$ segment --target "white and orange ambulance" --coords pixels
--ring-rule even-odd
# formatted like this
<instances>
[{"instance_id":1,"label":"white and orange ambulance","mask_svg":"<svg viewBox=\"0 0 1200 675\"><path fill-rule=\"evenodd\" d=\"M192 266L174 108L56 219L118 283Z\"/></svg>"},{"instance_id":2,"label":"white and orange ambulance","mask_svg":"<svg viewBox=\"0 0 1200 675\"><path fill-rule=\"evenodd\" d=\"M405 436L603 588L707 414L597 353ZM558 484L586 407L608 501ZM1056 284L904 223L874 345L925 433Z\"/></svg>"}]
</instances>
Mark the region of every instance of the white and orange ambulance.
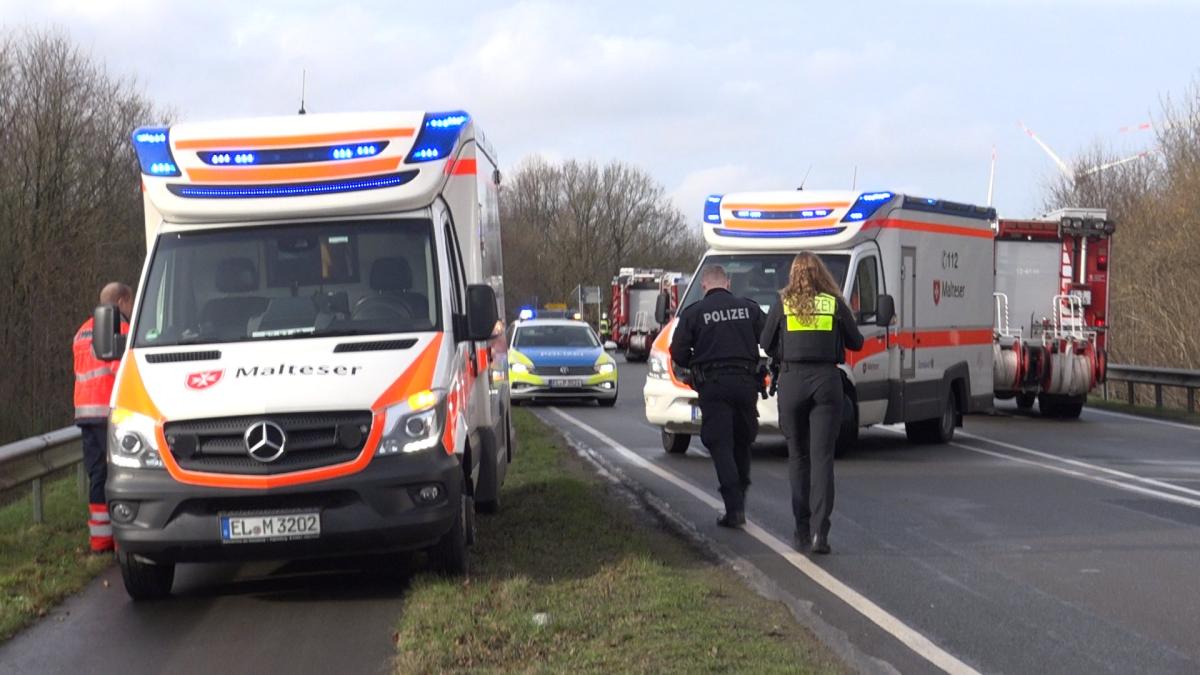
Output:
<instances>
[{"instance_id":1,"label":"white and orange ambulance","mask_svg":"<svg viewBox=\"0 0 1200 675\"><path fill-rule=\"evenodd\" d=\"M126 589L137 600L169 594L176 561L282 558L427 548L435 565L450 573L465 570L476 510L495 510L512 450L505 340L502 335L503 289L495 154L465 111L307 115L141 128L132 137L142 169L148 249L127 344L115 331L120 319L110 306L96 309L96 351L104 358L122 358L112 402L107 495Z\"/></svg>"},{"instance_id":2,"label":"white and orange ambulance","mask_svg":"<svg viewBox=\"0 0 1200 675\"><path fill-rule=\"evenodd\" d=\"M803 250L817 253L841 285L866 339L862 352L848 352L843 366L846 413L839 445L851 443L861 425L904 422L910 439L948 442L963 413L990 408L993 400L992 340L993 234L994 209L889 192L777 191L708 196L703 217L704 234L709 247L679 308L689 306L703 295L698 281L704 268L721 264L730 276L732 293L756 300L766 311L786 282L794 255ZM659 335L652 349L644 397L647 420L661 428L664 450L682 454L701 425L695 392L680 379L668 354L674 321ZM759 400L760 425L770 432L779 430L776 400Z\"/></svg>"}]
</instances>

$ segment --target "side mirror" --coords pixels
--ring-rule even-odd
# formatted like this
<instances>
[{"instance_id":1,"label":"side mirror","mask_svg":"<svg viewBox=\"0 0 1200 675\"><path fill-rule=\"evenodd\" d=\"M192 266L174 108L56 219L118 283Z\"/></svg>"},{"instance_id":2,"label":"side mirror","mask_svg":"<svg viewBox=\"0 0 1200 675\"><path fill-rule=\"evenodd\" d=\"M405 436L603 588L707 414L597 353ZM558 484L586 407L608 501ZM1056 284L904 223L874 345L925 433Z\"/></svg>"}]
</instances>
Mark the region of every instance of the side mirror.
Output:
<instances>
[{"instance_id":1,"label":"side mirror","mask_svg":"<svg viewBox=\"0 0 1200 675\"><path fill-rule=\"evenodd\" d=\"M659 294L656 301L655 316L656 323L660 326L665 326L671 317L670 302L670 296L664 291Z\"/></svg>"},{"instance_id":2,"label":"side mirror","mask_svg":"<svg viewBox=\"0 0 1200 675\"><path fill-rule=\"evenodd\" d=\"M895 317L895 307L894 298L886 293L877 297L877 304L875 321L875 325L883 327L889 326Z\"/></svg>"},{"instance_id":3,"label":"side mirror","mask_svg":"<svg viewBox=\"0 0 1200 675\"><path fill-rule=\"evenodd\" d=\"M115 305L100 305L94 310L93 321L93 336L92 347L94 355L99 359L105 361L117 361L121 359L126 349L126 336L120 333L120 326L121 316L118 309Z\"/></svg>"},{"instance_id":4,"label":"side mirror","mask_svg":"<svg viewBox=\"0 0 1200 675\"><path fill-rule=\"evenodd\" d=\"M497 327L499 320L495 291L490 285L482 284L474 284L467 287L467 321L466 334L461 339L473 341L484 341L489 340L497 334Z\"/></svg>"},{"instance_id":5,"label":"side mirror","mask_svg":"<svg viewBox=\"0 0 1200 675\"><path fill-rule=\"evenodd\" d=\"M618 349L619 345L615 341L609 340L604 342L603 346L604 350L609 351L614 351Z\"/></svg>"}]
</instances>

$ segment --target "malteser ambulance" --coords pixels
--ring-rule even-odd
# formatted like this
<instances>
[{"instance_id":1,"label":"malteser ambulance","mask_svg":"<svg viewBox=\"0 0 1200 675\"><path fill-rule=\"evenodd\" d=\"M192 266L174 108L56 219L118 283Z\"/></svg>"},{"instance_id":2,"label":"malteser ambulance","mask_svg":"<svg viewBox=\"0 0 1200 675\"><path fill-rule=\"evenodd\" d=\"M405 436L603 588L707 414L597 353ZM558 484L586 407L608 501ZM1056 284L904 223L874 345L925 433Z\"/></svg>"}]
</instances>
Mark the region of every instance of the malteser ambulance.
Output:
<instances>
[{"instance_id":1,"label":"malteser ambulance","mask_svg":"<svg viewBox=\"0 0 1200 675\"><path fill-rule=\"evenodd\" d=\"M842 369L847 406L839 447L851 443L862 425L904 422L910 439L947 442L964 413L992 407L993 394L992 329L993 246L993 209L885 192L783 191L708 196L704 211L704 234L709 247L680 306L685 307L701 299L700 274L706 267L722 265L730 277L732 293L756 300L766 312L787 282L791 261L800 250L817 253L839 282L866 338L862 352L848 352ZM701 420L695 392L680 379L668 352L675 324L672 320L653 345L644 397L647 420L660 427L665 451L686 453L691 435L699 432ZM759 400L760 425L771 432L779 430L776 400ZM661 314L669 304L660 301Z\"/></svg>"},{"instance_id":2,"label":"malteser ambulance","mask_svg":"<svg viewBox=\"0 0 1200 675\"><path fill-rule=\"evenodd\" d=\"M96 309L96 349L102 358L122 359L112 400L107 495L125 587L137 600L169 594L176 561L282 558L426 548L434 565L449 573L465 570L476 510L495 510L512 451L506 347L502 332L502 266L495 155L467 113L400 112L293 116L138 129L132 136L143 174L148 252L127 343L115 332L120 319L111 306Z\"/></svg>"}]
</instances>

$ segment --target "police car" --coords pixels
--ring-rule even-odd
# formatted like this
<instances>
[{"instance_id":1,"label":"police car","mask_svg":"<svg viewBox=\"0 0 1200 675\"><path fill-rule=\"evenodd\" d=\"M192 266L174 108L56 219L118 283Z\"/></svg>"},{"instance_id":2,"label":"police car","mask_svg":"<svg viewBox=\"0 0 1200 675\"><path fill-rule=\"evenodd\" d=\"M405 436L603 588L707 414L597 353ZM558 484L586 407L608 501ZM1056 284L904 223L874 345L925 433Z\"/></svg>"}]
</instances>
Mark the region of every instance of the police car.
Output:
<instances>
[{"instance_id":1,"label":"police car","mask_svg":"<svg viewBox=\"0 0 1200 675\"><path fill-rule=\"evenodd\" d=\"M615 360L606 350L617 348L613 342L602 342L590 325L581 321L558 319L534 319L518 321L513 328L509 354L511 397L514 402L538 399L595 399L601 406L610 407L615 405L618 393L618 374Z\"/></svg>"}]
</instances>

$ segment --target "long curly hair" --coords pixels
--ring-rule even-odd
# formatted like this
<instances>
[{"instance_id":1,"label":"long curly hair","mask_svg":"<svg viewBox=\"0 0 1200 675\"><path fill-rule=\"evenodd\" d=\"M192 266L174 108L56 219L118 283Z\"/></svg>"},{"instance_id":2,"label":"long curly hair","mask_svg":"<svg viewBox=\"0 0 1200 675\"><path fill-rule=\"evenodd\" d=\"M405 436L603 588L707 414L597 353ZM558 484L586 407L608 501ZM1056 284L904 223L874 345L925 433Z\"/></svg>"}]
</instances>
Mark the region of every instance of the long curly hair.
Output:
<instances>
[{"instance_id":1,"label":"long curly hair","mask_svg":"<svg viewBox=\"0 0 1200 675\"><path fill-rule=\"evenodd\" d=\"M840 298L841 291L829 270L817 255L810 252L803 252L795 256L791 266L788 283L780 292L784 307L803 320L811 320L814 307L814 299L819 294L824 293Z\"/></svg>"}]
</instances>

